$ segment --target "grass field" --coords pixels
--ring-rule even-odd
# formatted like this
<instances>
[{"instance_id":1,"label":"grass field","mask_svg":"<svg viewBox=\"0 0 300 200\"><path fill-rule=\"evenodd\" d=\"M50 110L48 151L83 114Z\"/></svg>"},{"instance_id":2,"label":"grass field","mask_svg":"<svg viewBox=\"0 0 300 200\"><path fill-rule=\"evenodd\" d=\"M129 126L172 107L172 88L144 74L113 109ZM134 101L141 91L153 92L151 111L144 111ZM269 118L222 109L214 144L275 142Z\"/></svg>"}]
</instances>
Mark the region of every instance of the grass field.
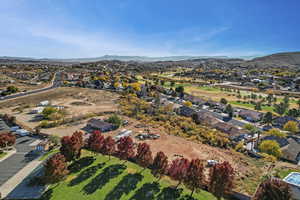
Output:
<instances>
[{"instance_id":1,"label":"grass field","mask_svg":"<svg viewBox=\"0 0 300 200\"><path fill-rule=\"evenodd\" d=\"M144 170L137 165L128 161L125 162L113 157L110 161L107 156L98 155L96 156L89 152L85 152L83 157L74 165L70 169L71 173L66 179L66 180L56 185L51 186L41 199L42 200L65 200L84 199L89 200L93 199L104 200L123 200L127 199L134 200L146 200L151 199L170 200L172 199L191 200L195 199L200 200L215 200L216 198L211 194L205 191L201 191L194 193L193 198L189 198L190 191L181 185L176 190L173 186L177 184L166 177L157 182L157 180L151 173L149 169Z\"/></svg>"},{"instance_id":2,"label":"grass field","mask_svg":"<svg viewBox=\"0 0 300 200\"><path fill-rule=\"evenodd\" d=\"M276 169L275 171L276 175L280 177L282 179L286 177L286 176L292 172L299 172L300 174L300 169L291 169L287 168L283 169L282 168L280 169Z\"/></svg>"},{"instance_id":3,"label":"grass field","mask_svg":"<svg viewBox=\"0 0 300 200\"><path fill-rule=\"evenodd\" d=\"M0 159L4 157L4 156L8 154L5 152L1 152L0 155Z\"/></svg>"},{"instance_id":4,"label":"grass field","mask_svg":"<svg viewBox=\"0 0 300 200\"><path fill-rule=\"evenodd\" d=\"M54 150L49 151L39 158L39 161L42 161L46 159L52 155L54 155L54 154L59 152L59 149L52 149Z\"/></svg>"},{"instance_id":5,"label":"grass field","mask_svg":"<svg viewBox=\"0 0 300 200\"><path fill-rule=\"evenodd\" d=\"M247 103L243 103L235 101L230 101L229 103L236 106L241 107L242 107L254 110L255 108L256 107L252 104ZM270 112L274 112L274 110L272 106L262 106L261 109L262 107L262 111Z\"/></svg>"}]
</instances>

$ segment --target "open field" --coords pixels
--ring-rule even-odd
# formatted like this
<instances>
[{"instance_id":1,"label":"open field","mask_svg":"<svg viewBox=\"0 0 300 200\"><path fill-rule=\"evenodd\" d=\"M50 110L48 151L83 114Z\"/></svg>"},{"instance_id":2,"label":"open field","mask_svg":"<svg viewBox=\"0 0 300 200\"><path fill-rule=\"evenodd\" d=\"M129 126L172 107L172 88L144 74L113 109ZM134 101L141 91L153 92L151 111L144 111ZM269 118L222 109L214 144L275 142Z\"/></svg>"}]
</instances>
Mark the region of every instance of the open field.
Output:
<instances>
[{"instance_id":1,"label":"open field","mask_svg":"<svg viewBox=\"0 0 300 200\"><path fill-rule=\"evenodd\" d=\"M225 91L223 91L216 87L204 86L190 85L192 84L184 86L186 92L192 95L200 97L207 100L210 99L219 102L221 98L225 98L226 99L232 104L238 107L250 109L254 109L254 105L252 104L237 102L240 101L245 101L242 99L237 98L236 93ZM257 96L261 95L263 97L268 95L263 93L258 92L240 91L242 96L249 95L252 93L256 94ZM292 98L290 100L290 108L296 108L298 107L296 103L298 99ZM269 112L267 111L274 112L273 107L274 106L262 106L262 111ZM282 101L283 97L278 96L280 97L277 97L277 103Z\"/></svg>"},{"instance_id":2,"label":"open field","mask_svg":"<svg viewBox=\"0 0 300 200\"><path fill-rule=\"evenodd\" d=\"M7 155L7 153L5 152L1 152L0 155L0 159Z\"/></svg>"},{"instance_id":3,"label":"open field","mask_svg":"<svg viewBox=\"0 0 300 200\"><path fill-rule=\"evenodd\" d=\"M177 190L173 188L177 183L166 177L156 182L157 180L151 173L149 169L144 170L139 166L129 161L125 162L113 157L109 160L107 156L99 155L95 156L93 153L85 152L79 163L79 170L72 171L65 181L62 182L49 188L41 200L59 200L88 199L111 200L124 200L129 199L133 200L152 199L168 200L173 199L183 199L212 200L217 199L211 194L202 190L198 193L194 193L193 198L188 198L190 191L181 185Z\"/></svg>"},{"instance_id":4,"label":"open field","mask_svg":"<svg viewBox=\"0 0 300 200\"><path fill-rule=\"evenodd\" d=\"M29 114L32 109L37 106L39 102L47 100L51 102L52 105L65 107L66 114L65 118L69 118L87 115L95 113L106 112L113 112L117 111L117 106L115 102L119 96L115 94L110 92L97 90L81 88L59 88L57 89L48 91L37 94L10 100L5 101L0 103L0 110L2 113L13 114L19 122L26 124L27 127L33 128L39 125L40 121L37 114Z\"/></svg>"}]
</instances>

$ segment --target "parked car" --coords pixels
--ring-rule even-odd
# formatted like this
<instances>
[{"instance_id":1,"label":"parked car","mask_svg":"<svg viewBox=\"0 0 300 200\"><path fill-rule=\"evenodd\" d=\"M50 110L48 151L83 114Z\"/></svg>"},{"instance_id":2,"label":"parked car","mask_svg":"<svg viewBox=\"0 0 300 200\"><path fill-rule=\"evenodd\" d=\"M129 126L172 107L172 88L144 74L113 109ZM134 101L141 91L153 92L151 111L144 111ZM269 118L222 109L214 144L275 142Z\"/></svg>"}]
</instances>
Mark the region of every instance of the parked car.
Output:
<instances>
[{"instance_id":1,"label":"parked car","mask_svg":"<svg viewBox=\"0 0 300 200\"><path fill-rule=\"evenodd\" d=\"M13 132L17 131L17 130L21 128L18 126L14 126L10 128L10 131Z\"/></svg>"}]
</instances>

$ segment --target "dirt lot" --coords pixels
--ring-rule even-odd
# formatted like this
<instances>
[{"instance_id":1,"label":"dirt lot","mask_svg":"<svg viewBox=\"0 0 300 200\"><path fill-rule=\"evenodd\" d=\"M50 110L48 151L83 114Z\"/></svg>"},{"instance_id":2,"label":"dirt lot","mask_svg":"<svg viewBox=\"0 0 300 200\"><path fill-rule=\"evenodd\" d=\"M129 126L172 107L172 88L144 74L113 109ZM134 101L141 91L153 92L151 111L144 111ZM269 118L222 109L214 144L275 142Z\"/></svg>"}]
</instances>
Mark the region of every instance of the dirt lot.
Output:
<instances>
[{"instance_id":1,"label":"dirt lot","mask_svg":"<svg viewBox=\"0 0 300 200\"><path fill-rule=\"evenodd\" d=\"M240 153L236 152L232 150L228 150L210 146L205 144L194 142L181 137L166 134L163 129L151 127L147 126L142 128L136 128L136 125L141 124L137 121L129 118L123 117L123 119L127 119L129 121L129 125L112 132L106 133L104 134L114 136L124 128L128 130L132 130L134 133L133 135L134 141L138 143L141 142L145 142L149 144L154 156L158 151L163 151L169 158L169 160L172 160L182 156L189 159L198 158L202 160L206 164L206 160L216 160L221 162L226 161L230 162L234 168L236 173L236 190L243 193L248 194L252 194L260 182L263 175L267 173L269 165L261 160L252 159ZM138 133L146 133L150 129L150 133L159 134L160 138L156 140L145 140L141 141L134 138ZM208 173L208 166L207 169L206 173Z\"/></svg>"},{"instance_id":2,"label":"dirt lot","mask_svg":"<svg viewBox=\"0 0 300 200\"><path fill-rule=\"evenodd\" d=\"M36 127L41 121L33 119L38 115L34 114L29 114L32 109L36 107L39 102L47 100L51 102L52 105L60 106L64 107L67 113L66 118L79 116L91 113L106 112L114 112L118 110L117 106L115 102L119 96L115 94L110 92L81 88L59 88L53 90L29 96L11 100L6 101L0 103L0 112L3 113L12 114L16 116L17 120L22 122L31 128Z\"/></svg>"}]
</instances>

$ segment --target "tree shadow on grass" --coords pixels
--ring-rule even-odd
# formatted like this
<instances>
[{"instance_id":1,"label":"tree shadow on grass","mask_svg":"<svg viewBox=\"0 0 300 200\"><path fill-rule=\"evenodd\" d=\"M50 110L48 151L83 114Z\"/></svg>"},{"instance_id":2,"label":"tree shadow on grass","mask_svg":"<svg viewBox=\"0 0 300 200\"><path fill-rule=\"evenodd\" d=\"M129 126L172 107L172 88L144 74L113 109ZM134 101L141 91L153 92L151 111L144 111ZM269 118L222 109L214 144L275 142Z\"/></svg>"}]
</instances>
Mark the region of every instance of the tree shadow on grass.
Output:
<instances>
[{"instance_id":1,"label":"tree shadow on grass","mask_svg":"<svg viewBox=\"0 0 300 200\"><path fill-rule=\"evenodd\" d=\"M41 200L50 200L52 198L53 190L54 189L50 189L48 190L44 193L40 199Z\"/></svg>"},{"instance_id":2,"label":"tree shadow on grass","mask_svg":"<svg viewBox=\"0 0 300 200\"><path fill-rule=\"evenodd\" d=\"M105 168L102 173L101 173L91 180L91 182L84 186L83 189L82 189L85 194L89 194L88 195L93 193L97 191L96 190L100 189L106 184L110 181L110 179L114 178L121 174L126 168L126 166L124 165L116 164Z\"/></svg>"},{"instance_id":3,"label":"tree shadow on grass","mask_svg":"<svg viewBox=\"0 0 300 200\"><path fill-rule=\"evenodd\" d=\"M105 166L106 163L99 163L98 165L92 166L86 169L79 174L76 178L72 179L70 183L69 182L68 186L72 186L71 187L76 185L88 179L94 175L98 170Z\"/></svg>"},{"instance_id":4,"label":"tree shadow on grass","mask_svg":"<svg viewBox=\"0 0 300 200\"><path fill-rule=\"evenodd\" d=\"M192 197L189 195L184 195L184 196L179 199L182 200L198 200L196 198Z\"/></svg>"},{"instance_id":5,"label":"tree shadow on grass","mask_svg":"<svg viewBox=\"0 0 300 200\"><path fill-rule=\"evenodd\" d=\"M139 181L140 182L143 178L144 177L140 174L136 173L134 174L129 174L123 177L123 178L113 190L106 196L105 200L120 200L123 194L128 194L133 190L135 189Z\"/></svg>"},{"instance_id":6,"label":"tree shadow on grass","mask_svg":"<svg viewBox=\"0 0 300 200\"><path fill-rule=\"evenodd\" d=\"M94 157L90 156L86 157L84 157L72 163L68 168L71 173L75 173L80 171L81 169L90 165L96 160Z\"/></svg>"},{"instance_id":7,"label":"tree shadow on grass","mask_svg":"<svg viewBox=\"0 0 300 200\"><path fill-rule=\"evenodd\" d=\"M170 187L165 187L167 188L164 188L158 196L157 199L160 200L174 200L179 199L181 194L183 190L184 189L178 188L178 189Z\"/></svg>"},{"instance_id":8,"label":"tree shadow on grass","mask_svg":"<svg viewBox=\"0 0 300 200\"><path fill-rule=\"evenodd\" d=\"M136 191L135 195L130 199L132 200L153 200L155 199L155 195L160 192L160 187L159 183L155 182L151 183L146 183L137 191Z\"/></svg>"}]
</instances>

